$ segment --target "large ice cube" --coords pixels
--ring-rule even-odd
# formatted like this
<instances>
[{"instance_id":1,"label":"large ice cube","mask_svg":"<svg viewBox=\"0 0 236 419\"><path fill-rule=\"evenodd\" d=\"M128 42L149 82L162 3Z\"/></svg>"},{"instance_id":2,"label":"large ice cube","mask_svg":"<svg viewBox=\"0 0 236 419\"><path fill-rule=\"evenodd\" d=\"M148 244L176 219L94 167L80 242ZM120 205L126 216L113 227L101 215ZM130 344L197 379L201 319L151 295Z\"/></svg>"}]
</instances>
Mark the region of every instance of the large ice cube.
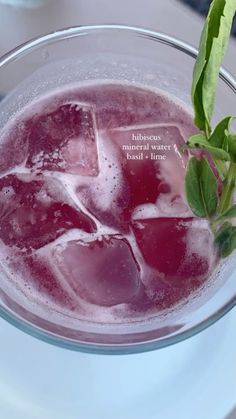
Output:
<instances>
[{"instance_id":1,"label":"large ice cube","mask_svg":"<svg viewBox=\"0 0 236 419\"><path fill-rule=\"evenodd\" d=\"M101 223L122 231L127 230L133 212L138 206L154 203L163 216L169 215L170 208L174 207L175 211L177 200L182 212L186 212L186 205L184 201L184 179L187 160L187 156L180 153L180 146L184 144L184 140L178 126L165 125L130 127L111 130L104 130L99 133L99 143L105 150L112 146L114 150L107 158L106 162L100 162L101 169L98 177L85 185L79 186L77 192L84 205L94 214ZM102 208L100 202L104 203L104 190L112 198L108 208ZM157 154L161 156L166 156L165 160L154 160ZM105 166L109 168L103 177L103 171ZM139 147L139 150L132 150L132 146ZM118 167L118 173L114 173L114 167ZM157 146L161 150L154 150Z\"/></svg>"},{"instance_id":2,"label":"large ice cube","mask_svg":"<svg viewBox=\"0 0 236 419\"><path fill-rule=\"evenodd\" d=\"M78 96L82 100L96 105L97 109L97 115L99 128L110 129L120 127L128 127L132 125L141 125L164 123L173 123L181 126L185 133L186 137L188 137L196 132L196 128L193 123L191 114L188 115L184 107L173 101L165 95L159 94L158 91L145 89L135 86L128 86L124 83L123 85L119 84L102 84L96 86L96 95L92 86L87 86L81 89Z\"/></svg>"},{"instance_id":3,"label":"large ice cube","mask_svg":"<svg viewBox=\"0 0 236 419\"><path fill-rule=\"evenodd\" d=\"M150 300L153 301L155 309L162 310L172 307L187 298L202 286L214 269L216 262L216 255L213 243L213 236L209 229L206 221L189 218L154 218L134 222L133 229L137 243L144 259L148 267L145 280L146 292Z\"/></svg>"},{"instance_id":4,"label":"large ice cube","mask_svg":"<svg viewBox=\"0 0 236 419\"><path fill-rule=\"evenodd\" d=\"M0 237L6 245L15 245L21 248L27 248L32 247L36 249L54 240L68 230L75 228L81 229L89 233L94 232L96 227L92 220L73 205L69 198L65 198L62 185L53 178L45 179L32 178L30 175L14 175L12 174L0 179Z\"/></svg>"},{"instance_id":5,"label":"large ice cube","mask_svg":"<svg viewBox=\"0 0 236 419\"><path fill-rule=\"evenodd\" d=\"M162 274L163 280L175 285L181 279L206 278L215 258L215 252L213 244L213 236L209 229L207 222L198 220L191 218L157 218L153 219L140 220L133 223L133 229L137 243L146 262L150 267L155 269Z\"/></svg>"},{"instance_id":6,"label":"large ice cube","mask_svg":"<svg viewBox=\"0 0 236 419\"><path fill-rule=\"evenodd\" d=\"M129 243L124 239L120 239L113 237L108 237L87 243L79 241L71 241L67 243L66 247L58 245L54 252L55 264L60 272L64 277L64 279L78 296L91 303L101 306L111 306L123 303L131 302L136 296L139 290L140 282L140 271Z\"/></svg>"},{"instance_id":7,"label":"large ice cube","mask_svg":"<svg viewBox=\"0 0 236 419\"><path fill-rule=\"evenodd\" d=\"M27 167L39 170L45 170L58 171L88 176L96 176L98 173L98 164L96 138L96 126L95 117L92 110L86 105L75 103L67 103L58 105L55 109L49 109L47 113L47 109L29 117L25 123L25 130L21 133L28 141L28 158L26 164Z\"/></svg>"},{"instance_id":8,"label":"large ice cube","mask_svg":"<svg viewBox=\"0 0 236 419\"><path fill-rule=\"evenodd\" d=\"M178 126L173 125L159 124L159 125L122 128L116 130L112 130L106 133L120 150L122 167L125 180L129 187L130 193L130 202L133 207L146 203L154 203L160 193L167 193L174 189L176 194L183 186L183 179L184 179L187 157L180 152L180 148L184 143L184 139Z\"/></svg>"}]
</instances>

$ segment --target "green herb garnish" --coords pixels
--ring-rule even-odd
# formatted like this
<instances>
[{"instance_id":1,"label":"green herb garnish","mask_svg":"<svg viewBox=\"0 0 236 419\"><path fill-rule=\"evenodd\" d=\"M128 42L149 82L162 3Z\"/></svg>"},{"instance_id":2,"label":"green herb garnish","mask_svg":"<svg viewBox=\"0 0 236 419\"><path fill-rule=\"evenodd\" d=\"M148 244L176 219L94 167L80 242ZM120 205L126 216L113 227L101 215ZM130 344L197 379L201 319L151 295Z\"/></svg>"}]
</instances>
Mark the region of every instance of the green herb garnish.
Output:
<instances>
[{"instance_id":1,"label":"green herb garnish","mask_svg":"<svg viewBox=\"0 0 236 419\"><path fill-rule=\"evenodd\" d=\"M236 10L236 0L213 0L201 35L198 56L194 68L192 86L192 100L195 116L195 123L200 132L189 138L186 147L190 149L205 149L211 157L217 171L218 177L207 158L190 157L185 182L187 201L195 216L207 218L215 235L215 243L218 248L221 257L227 257L236 247L236 228L227 220L236 217L236 205L232 205L233 194L236 184L236 134L230 133L230 126L234 118L233 116L228 116L218 123L216 127L212 130L211 121L213 113L220 68L229 39L233 20ZM221 179L223 185L220 195L218 191L218 178Z\"/></svg>"},{"instance_id":2,"label":"green herb garnish","mask_svg":"<svg viewBox=\"0 0 236 419\"><path fill-rule=\"evenodd\" d=\"M205 158L198 160L196 158L192 158L189 162L188 169L186 176L186 186L187 184L186 193L188 202L194 214L200 217L204 217L209 218L215 214L217 206L217 183L216 178L209 164Z\"/></svg>"}]
</instances>

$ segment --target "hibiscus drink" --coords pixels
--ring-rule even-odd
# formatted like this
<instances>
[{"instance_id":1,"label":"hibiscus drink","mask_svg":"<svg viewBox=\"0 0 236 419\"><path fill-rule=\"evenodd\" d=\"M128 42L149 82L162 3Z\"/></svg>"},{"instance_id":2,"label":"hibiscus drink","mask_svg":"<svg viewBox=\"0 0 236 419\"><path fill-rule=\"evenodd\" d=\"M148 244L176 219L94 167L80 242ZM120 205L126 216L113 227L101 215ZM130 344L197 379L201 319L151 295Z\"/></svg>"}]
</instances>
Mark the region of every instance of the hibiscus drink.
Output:
<instances>
[{"instance_id":1,"label":"hibiscus drink","mask_svg":"<svg viewBox=\"0 0 236 419\"><path fill-rule=\"evenodd\" d=\"M188 154L183 151L183 143L196 131L189 110L174 98L162 92L128 84L98 82L69 86L61 90L52 91L24 108L9 121L1 132L0 179L0 234L2 263L10 273L12 286L41 308L83 320L104 323L133 322L149 318L172 310L194 298L207 283L215 268L217 261L213 237L207 221L194 217L186 202L184 183Z\"/></svg>"}]
</instances>

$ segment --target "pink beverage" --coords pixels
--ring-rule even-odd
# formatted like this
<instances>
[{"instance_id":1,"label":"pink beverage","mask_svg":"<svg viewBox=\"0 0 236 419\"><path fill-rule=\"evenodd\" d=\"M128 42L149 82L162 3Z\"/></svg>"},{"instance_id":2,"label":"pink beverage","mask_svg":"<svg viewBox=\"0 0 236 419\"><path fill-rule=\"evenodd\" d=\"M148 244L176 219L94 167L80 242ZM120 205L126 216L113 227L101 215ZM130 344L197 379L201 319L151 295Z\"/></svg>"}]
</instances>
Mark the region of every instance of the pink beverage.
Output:
<instances>
[{"instance_id":1,"label":"pink beverage","mask_svg":"<svg viewBox=\"0 0 236 419\"><path fill-rule=\"evenodd\" d=\"M0 232L2 259L12 278L12 284L31 301L38 305L75 318L104 323L129 322L148 318L164 311L172 310L194 298L207 283L216 265L216 256L213 244L213 237L206 220L195 219L187 205L184 190L184 180L188 155L181 152L181 147L185 141L195 130L190 113L181 103L159 91L151 91L138 86L114 83L83 84L52 92L24 108L7 124L1 134L0 177Z\"/></svg>"}]
</instances>

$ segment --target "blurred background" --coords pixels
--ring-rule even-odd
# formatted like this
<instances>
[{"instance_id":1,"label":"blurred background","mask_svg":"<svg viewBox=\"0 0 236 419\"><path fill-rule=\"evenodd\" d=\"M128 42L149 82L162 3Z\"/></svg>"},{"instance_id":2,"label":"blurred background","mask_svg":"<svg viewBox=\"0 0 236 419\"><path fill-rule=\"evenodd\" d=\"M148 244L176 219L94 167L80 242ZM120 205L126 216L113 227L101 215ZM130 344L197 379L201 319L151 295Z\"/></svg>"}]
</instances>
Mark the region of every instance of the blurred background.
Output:
<instances>
[{"instance_id":1,"label":"blurred background","mask_svg":"<svg viewBox=\"0 0 236 419\"><path fill-rule=\"evenodd\" d=\"M184 40L197 46L203 20L201 14L206 13L210 4L210 0L121 0L117 1L111 0L0 0L0 55L1 55L18 45L36 36L70 26L91 24L112 23L117 23L145 27L164 32ZM236 40L233 39L225 61L225 65L232 73L236 73L234 62L236 50ZM236 34L236 22L233 31Z\"/></svg>"},{"instance_id":2,"label":"blurred background","mask_svg":"<svg viewBox=\"0 0 236 419\"><path fill-rule=\"evenodd\" d=\"M37 36L63 28L71 26L108 23L116 23L144 27L167 33L197 46L203 23L203 16L207 11L211 0L89 0L0 0L0 56L19 45ZM225 59L224 66L236 77L236 38L232 38ZM12 342L12 348L16 343L16 338L20 340L21 336L20 331L14 332L8 325L1 323L2 337L7 336L8 342ZM204 383L203 387L205 392L211 387L211 383L218 377L216 369ZM236 419L236 410L232 411L233 406L231 397L228 409L229 415L226 419ZM6 356L4 361L4 346L2 345L0 354L4 362L8 365L7 355L8 349L6 345ZM0 393L5 395L5 399L9 401L4 380L5 390L1 389ZM14 417L6 416L0 414L1 419L11 419ZM195 412L196 416L190 415L191 417L200 419L204 418ZM26 336L24 340L31 343L32 338ZM216 419L206 413L205 419ZM21 388L21 377L17 376L17 381ZM13 379L9 373L9 381L13 386ZM234 23L233 32L236 36L236 23ZM1 402L0 411L5 409ZM214 326L209 333L214 334ZM227 351L222 354L222 358L227 355ZM215 403L221 403L219 397ZM38 349L40 344L35 341L35 347L38 343ZM135 363L135 357L131 361ZM91 369L91 361L88 366ZM4 376L1 369L0 374ZM71 357L78 354L71 354ZM57 367L55 362L55 372ZM6 369L5 374L8 374Z\"/></svg>"}]
</instances>

